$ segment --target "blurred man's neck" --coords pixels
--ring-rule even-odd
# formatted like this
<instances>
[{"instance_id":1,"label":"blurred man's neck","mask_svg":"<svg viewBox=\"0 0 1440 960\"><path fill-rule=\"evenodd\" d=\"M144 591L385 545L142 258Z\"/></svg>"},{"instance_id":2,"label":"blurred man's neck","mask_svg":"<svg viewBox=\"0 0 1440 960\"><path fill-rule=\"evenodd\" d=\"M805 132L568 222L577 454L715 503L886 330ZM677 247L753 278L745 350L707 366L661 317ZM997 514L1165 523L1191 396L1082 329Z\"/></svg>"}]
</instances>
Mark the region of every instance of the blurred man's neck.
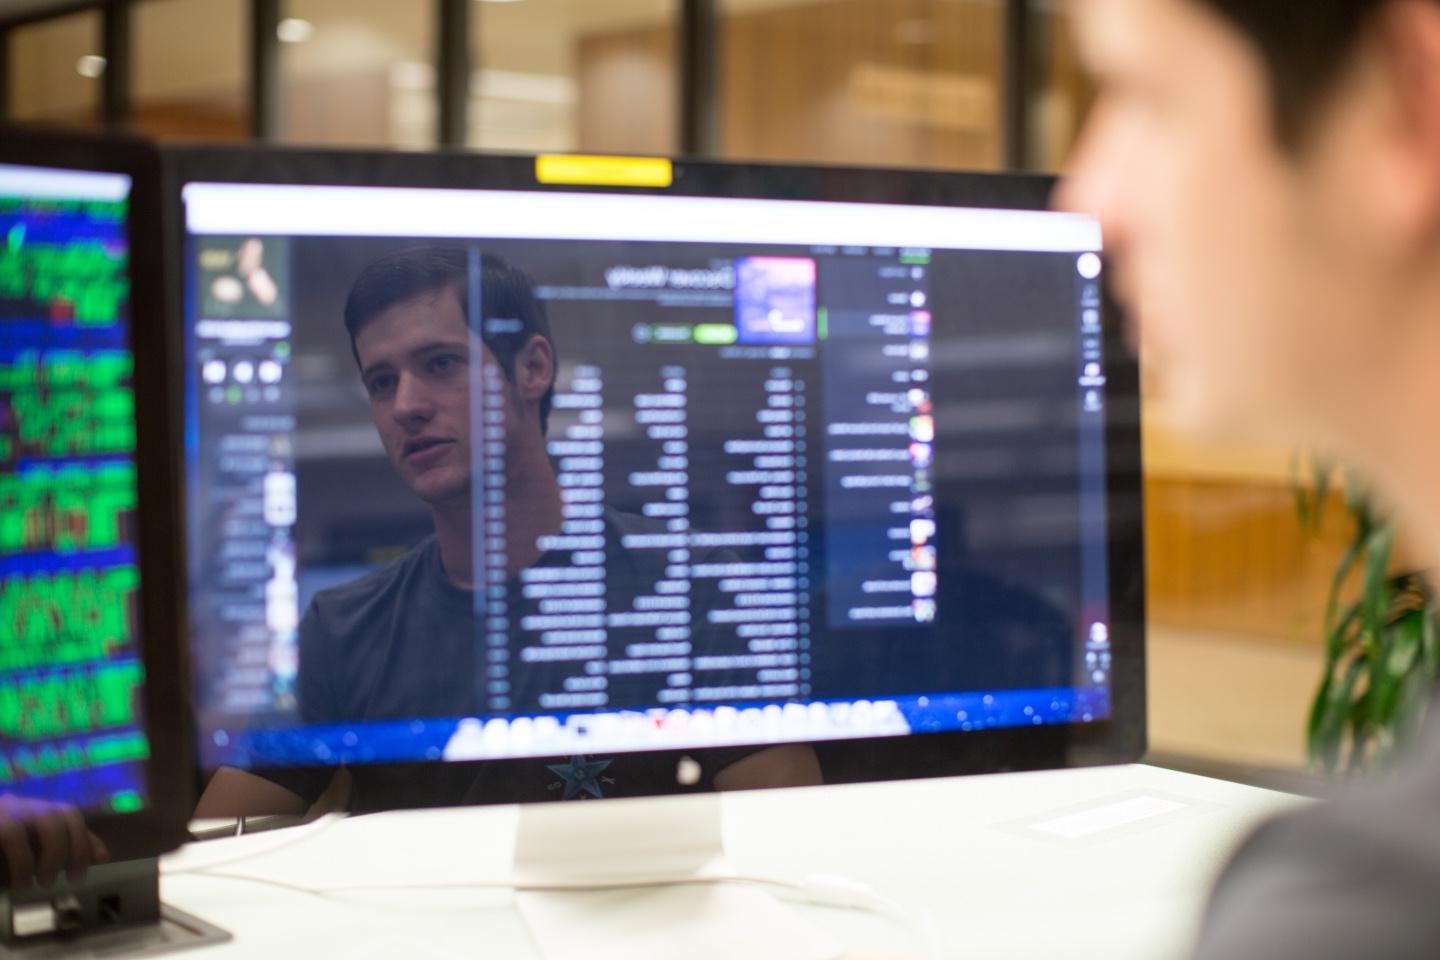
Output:
<instances>
[{"instance_id":1,"label":"blurred man's neck","mask_svg":"<svg viewBox=\"0 0 1440 960\"><path fill-rule=\"evenodd\" d=\"M1435 584L1440 585L1440 423L1440 310L1440 274L1422 283L1405 304L1406 318L1388 317L1376 324L1377 336L1395 336L1394 349L1389 352L1389 362L1374 390L1376 394L1363 404L1369 421L1350 425L1358 448L1352 458L1367 468L1380 493L1394 511L1400 532L1421 552Z\"/></svg>"},{"instance_id":2,"label":"blurred man's neck","mask_svg":"<svg viewBox=\"0 0 1440 960\"><path fill-rule=\"evenodd\" d=\"M472 544L473 530L473 514L472 499L469 495L430 505L444 572L451 583L463 589L473 589L475 579L474 556Z\"/></svg>"},{"instance_id":3,"label":"blurred man's neck","mask_svg":"<svg viewBox=\"0 0 1440 960\"><path fill-rule=\"evenodd\" d=\"M542 438L537 434L538 444L507 452L506 474L507 490L505 505L506 541L508 550L507 579L534 565L545 551L537 544L541 538L561 533L563 518L563 502L562 493Z\"/></svg>"}]
</instances>

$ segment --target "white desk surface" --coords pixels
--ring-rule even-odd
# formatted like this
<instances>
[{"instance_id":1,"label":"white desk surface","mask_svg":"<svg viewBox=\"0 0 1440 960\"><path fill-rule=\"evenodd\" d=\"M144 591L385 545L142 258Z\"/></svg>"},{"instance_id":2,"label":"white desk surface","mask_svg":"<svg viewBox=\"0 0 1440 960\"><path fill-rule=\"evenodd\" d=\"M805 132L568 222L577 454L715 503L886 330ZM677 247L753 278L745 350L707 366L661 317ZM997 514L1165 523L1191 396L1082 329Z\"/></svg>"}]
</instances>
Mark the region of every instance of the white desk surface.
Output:
<instances>
[{"instance_id":1,"label":"white desk surface","mask_svg":"<svg viewBox=\"0 0 1440 960\"><path fill-rule=\"evenodd\" d=\"M811 873L833 874L872 885L879 893L934 920L949 958L1160 958L1185 956L1215 872L1249 827L1263 816L1302 802L1293 796L1137 764L1131 766L727 794L720 800L731 867L746 875L798 880ZM412 958L418 960L467 957L522 958L538 956L509 891L463 886L508 879L517 807L503 806L372 815L189 845L162 861L162 899L233 933L233 942L205 950L206 957ZM912 930L872 913L796 904L800 912L857 957L922 957L923 951ZM324 897L195 871L215 870L315 888L378 884L452 884L445 889L352 892ZM608 803L687 803L708 798L670 798Z\"/></svg>"}]
</instances>

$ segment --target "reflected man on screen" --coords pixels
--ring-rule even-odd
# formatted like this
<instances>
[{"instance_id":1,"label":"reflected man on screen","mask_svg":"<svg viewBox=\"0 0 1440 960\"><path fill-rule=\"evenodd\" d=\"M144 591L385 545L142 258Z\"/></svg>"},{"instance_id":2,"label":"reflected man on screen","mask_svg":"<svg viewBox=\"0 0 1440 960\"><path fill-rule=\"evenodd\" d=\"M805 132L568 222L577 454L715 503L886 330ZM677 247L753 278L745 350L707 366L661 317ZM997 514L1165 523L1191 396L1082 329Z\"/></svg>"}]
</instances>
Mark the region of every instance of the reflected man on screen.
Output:
<instances>
[{"instance_id":1,"label":"reflected man on screen","mask_svg":"<svg viewBox=\"0 0 1440 960\"><path fill-rule=\"evenodd\" d=\"M369 265L353 283L343 315L377 431L393 469L431 513L435 534L377 572L316 595L300 624L299 703L303 723L320 724L475 715L483 706L477 687L475 593L481 570L474 551L471 384L481 372L503 387L487 400L504 411L505 579L547 561L540 541L561 531L564 498L544 443L556 375L556 352L547 320L528 277L494 256L479 261L485 318L479 335L469 325L470 253L462 247L423 247L396 251ZM572 779L589 795L657 792L674 785L674 757L633 754L571 763L581 780L555 770L557 760L505 763L503 774L470 765L432 763L419 770L360 763L350 768L347 807L353 810L574 796ZM331 769L295 767L253 773L222 767L197 807L198 817L303 812L323 796L337 804ZM723 789L818 782L818 765L810 748L782 746L762 750L698 751L704 784ZM606 511L607 562L618 553L618 532L626 517Z\"/></svg>"}]
</instances>

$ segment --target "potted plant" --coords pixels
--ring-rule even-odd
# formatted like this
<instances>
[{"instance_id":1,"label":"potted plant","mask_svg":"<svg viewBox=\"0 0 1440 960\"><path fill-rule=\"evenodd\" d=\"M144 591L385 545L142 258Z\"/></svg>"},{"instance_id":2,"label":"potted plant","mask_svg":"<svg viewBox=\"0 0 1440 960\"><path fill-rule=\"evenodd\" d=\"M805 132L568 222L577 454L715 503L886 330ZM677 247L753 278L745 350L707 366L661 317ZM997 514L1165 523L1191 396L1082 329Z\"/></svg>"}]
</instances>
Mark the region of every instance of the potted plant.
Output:
<instances>
[{"instance_id":1,"label":"potted plant","mask_svg":"<svg viewBox=\"0 0 1440 960\"><path fill-rule=\"evenodd\" d=\"M1391 570L1395 531L1393 523L1379 513L1355 476L1346 476L1344 498L1353 530L1330 583L1323 622L1325 657L1324 671L1309 714L1307 737L1310 762L1329 774L1385 769L1415 736L1423 723L1440 668L1440 609L1422 570ZM1296 483L1297 507L1303 528L1319 533L1323 508L1331 489L1332 467L1318 462L1312 464L1312 484Z\"/></svg>"}]
</instances>

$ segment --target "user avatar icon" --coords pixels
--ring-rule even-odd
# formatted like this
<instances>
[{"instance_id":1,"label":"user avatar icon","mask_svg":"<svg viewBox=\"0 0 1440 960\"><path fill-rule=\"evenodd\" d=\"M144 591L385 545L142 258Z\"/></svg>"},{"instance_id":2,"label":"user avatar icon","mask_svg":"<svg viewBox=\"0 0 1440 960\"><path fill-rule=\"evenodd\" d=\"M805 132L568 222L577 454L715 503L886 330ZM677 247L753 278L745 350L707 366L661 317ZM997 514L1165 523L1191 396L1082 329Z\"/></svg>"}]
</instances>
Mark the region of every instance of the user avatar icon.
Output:
<instances>
[{"instance_id":1,"label":"user avatar icon","mask_svg":"<svg viewBox=\"0 0 1440 960\"><path fill-rule=\"evenodd\" d=\"M212 279L210 290L211 296L220 303L233 306L241 304L248 292L258 304L267 308L272 307L277 303L280 291L278 285L264 264L265 252L264 242L253 237L243 241L235 252L233 263L233 273L223 274Z\"/></svg>"}]
</instances>

